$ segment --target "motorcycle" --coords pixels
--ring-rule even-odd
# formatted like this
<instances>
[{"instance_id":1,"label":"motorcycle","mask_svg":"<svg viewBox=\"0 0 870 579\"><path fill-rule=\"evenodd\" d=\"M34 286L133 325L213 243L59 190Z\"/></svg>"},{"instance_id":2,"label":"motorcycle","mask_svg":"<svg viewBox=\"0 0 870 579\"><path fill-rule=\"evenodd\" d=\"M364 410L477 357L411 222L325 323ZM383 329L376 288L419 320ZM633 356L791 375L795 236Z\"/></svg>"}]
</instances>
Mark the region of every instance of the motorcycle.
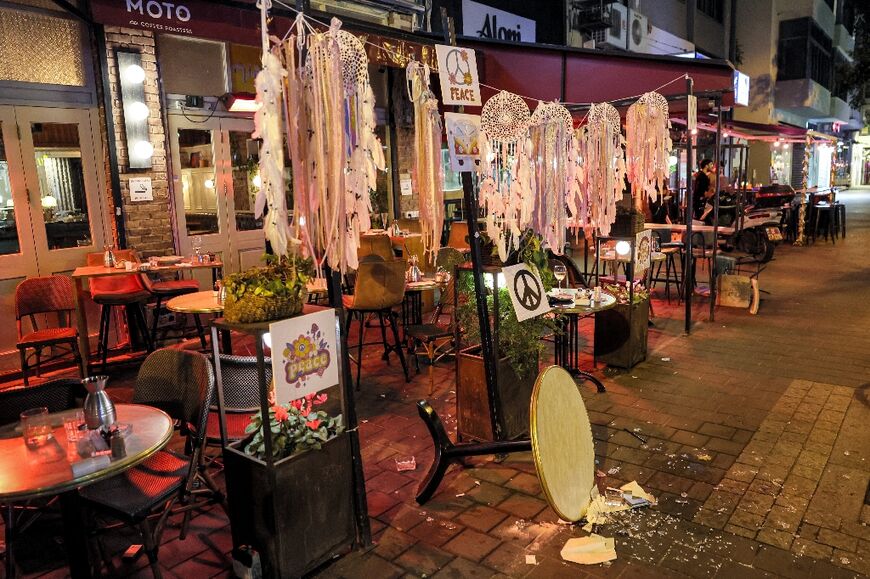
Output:
<instances>
[{"instance_id":1,"label":"motorcycle","mask_svg":"<svg viewBox=\"0 0 870 579\"><path fill-rule=\"evenodd\" d=\"M791 203L795 195L795 190L788 185L773 185L760 188L758 192L747 191L748 197L742 206L733 192L720 192L719 227L734 227L734 233L729 236L728 244L740 251L751 255L761 263L766 263L773 258L775 246L783 240L783 207ZM712 222L712 216L709 211L707 216Z\"/></svg>"}]
</instances>

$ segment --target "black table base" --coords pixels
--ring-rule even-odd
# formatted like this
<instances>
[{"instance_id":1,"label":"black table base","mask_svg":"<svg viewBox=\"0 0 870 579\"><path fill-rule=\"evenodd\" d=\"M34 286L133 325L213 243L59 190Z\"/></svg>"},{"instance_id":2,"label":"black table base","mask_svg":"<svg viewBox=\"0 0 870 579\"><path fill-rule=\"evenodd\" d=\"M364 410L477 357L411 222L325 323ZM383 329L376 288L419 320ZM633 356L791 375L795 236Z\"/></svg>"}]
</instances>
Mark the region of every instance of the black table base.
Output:
<instances>
[{"instance_id":1,"label":"black table base","mask_svg":"<svg viewBox=\"0 0 870 579\"><path fill-rule=\"evenodd\" d=\"M580 348L579 337L579 322L582 317L588 317L572 313L562 313L556 317L557 329L554 342L555 348L555 363L565 369L573 376L592 383L596 386L598 393L607 392L604 384L597 378L587 371L583 370L579 367Z\"/></svg>"}]
</instances>

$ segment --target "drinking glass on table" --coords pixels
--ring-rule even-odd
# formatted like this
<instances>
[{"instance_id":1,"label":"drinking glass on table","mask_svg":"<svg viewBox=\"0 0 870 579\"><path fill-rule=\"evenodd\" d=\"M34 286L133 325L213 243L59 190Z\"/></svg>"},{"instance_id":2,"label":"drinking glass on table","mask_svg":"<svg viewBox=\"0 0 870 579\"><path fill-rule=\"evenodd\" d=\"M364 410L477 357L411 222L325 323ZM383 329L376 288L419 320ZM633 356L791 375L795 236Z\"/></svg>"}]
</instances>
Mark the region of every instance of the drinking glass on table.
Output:
<instances>
[{"instance_id":1,"label":"drinking glass on table","mask_svg":"<svg viewBox=\"0 0 870 579\"><path fill-rule=\"evenodd\" d=\"M84 414L83 410L72 410L65 415L64 420L64 426L68 442L77 442L82 437L83 429L85 422Z\"/></svg>"},{"instance_id":2,"label":"drinking glass on table","mask_svg":"<svg viewBox=\"0 0 870 579\"><path fill-rule=\"evenodd\" d=\"M202 247L202 235L194 235L191 240L192 248L194 252L195 256L195 261L199 262L200 258L200 254Z\"/></svg>"},{"instance_id":3,"label":"drinking glass on table","mask_svg":"<svg viewBox=\"0 0 870 579\"><path fill-rule=\"evenodd\" d=\"M554 276L559 283L559 290L563 289L562 288L562 281L566 278L567 274L567 268L563 265L557 264L553 266L553 272Z\"/></svg>"},{"instance_id":4,"label":"drinking glass on table","mask_svg":"<svg viewBox=\"0 0 870 579\"><path fill-rule=\"evenodd\" d=\"M36 449L48 443L53 437L53 430L47 407L37 407L26 410L20 414L24 442L29 449Z\"/></svg>"}]
</instances>

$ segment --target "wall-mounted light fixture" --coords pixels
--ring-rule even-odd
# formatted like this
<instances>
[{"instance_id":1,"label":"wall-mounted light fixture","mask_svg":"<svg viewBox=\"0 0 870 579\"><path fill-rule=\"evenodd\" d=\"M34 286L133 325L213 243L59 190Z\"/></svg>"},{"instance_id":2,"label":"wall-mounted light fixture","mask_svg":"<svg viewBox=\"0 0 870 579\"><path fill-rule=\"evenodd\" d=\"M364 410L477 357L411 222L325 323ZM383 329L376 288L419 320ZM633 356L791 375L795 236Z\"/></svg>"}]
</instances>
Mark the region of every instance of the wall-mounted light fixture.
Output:
<instances>
[{"instance_id":1,"label":"wall-mounted light fixture","mask_svg":"<svg viewBox=\"0 0 870 579\"><path fill-rule=\"evenodd\" d=\"M144 82L146 77L141 61L141 55L137 52L119 51L115 52L119 75L124 124L128 155L128 166L132 169L147 169L152 167L152 159L154 148L150 141L148 122L150 111L145 102Z\"/></svg>"}]
</instances>

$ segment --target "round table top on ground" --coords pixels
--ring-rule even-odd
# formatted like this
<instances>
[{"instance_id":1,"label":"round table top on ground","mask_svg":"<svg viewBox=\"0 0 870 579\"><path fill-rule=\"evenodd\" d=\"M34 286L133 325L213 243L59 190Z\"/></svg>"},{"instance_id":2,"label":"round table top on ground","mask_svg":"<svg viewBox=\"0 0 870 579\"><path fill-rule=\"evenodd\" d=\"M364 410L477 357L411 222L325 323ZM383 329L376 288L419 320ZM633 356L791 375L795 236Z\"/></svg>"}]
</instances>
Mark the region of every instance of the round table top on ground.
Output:
<instances>
[{"instance_id":1,"label":"round table top on ground","mask_svg":"<svg viewBox=\"0 0 870 579\"><path fill-rule=\"evenodd\" d=\"M616 298L605 292L601 293L602 300L599 302L592 302L588 305L578 305L575 303L568 303L564 305L558 304L554 304L552 312L575 315L587 315L612 308L616 305Z\"/></svg>"},{"instance_id":2,"label":"round table top on ground","mask_svg":"<svg viewBox=\"0 0 870 579\"><path fill-rule=\"evenodd\" d=\"M69 411L51 414L54 438L38 449L30 450L25 444L18 425L13 424L0 428L0 501L9 502L54 495L96 482L122 472L140 463L155 453L168 443L173 433L173 423L169 416L159 409L144 405L118 404L116 408L117 422L131 426L131 432L125 437L126 457L114 460L105 468L76 477L70 463L81 459L75 449L75 444L67 441L63 420Z\"/></svg>"},{"instance_id":3,"label":"round table top on ground","mask_svg":"<svg viewBox=\"0 0 870 579\"><path fill-rule=\"evenodd\" d=\"M219 313L223 312L224 306L218 302L217 298L212 290L208 290L181 295L170 299L166 304L166 308L171 311L182 313L198 314Z\"/></svg>"}]
</instances>

